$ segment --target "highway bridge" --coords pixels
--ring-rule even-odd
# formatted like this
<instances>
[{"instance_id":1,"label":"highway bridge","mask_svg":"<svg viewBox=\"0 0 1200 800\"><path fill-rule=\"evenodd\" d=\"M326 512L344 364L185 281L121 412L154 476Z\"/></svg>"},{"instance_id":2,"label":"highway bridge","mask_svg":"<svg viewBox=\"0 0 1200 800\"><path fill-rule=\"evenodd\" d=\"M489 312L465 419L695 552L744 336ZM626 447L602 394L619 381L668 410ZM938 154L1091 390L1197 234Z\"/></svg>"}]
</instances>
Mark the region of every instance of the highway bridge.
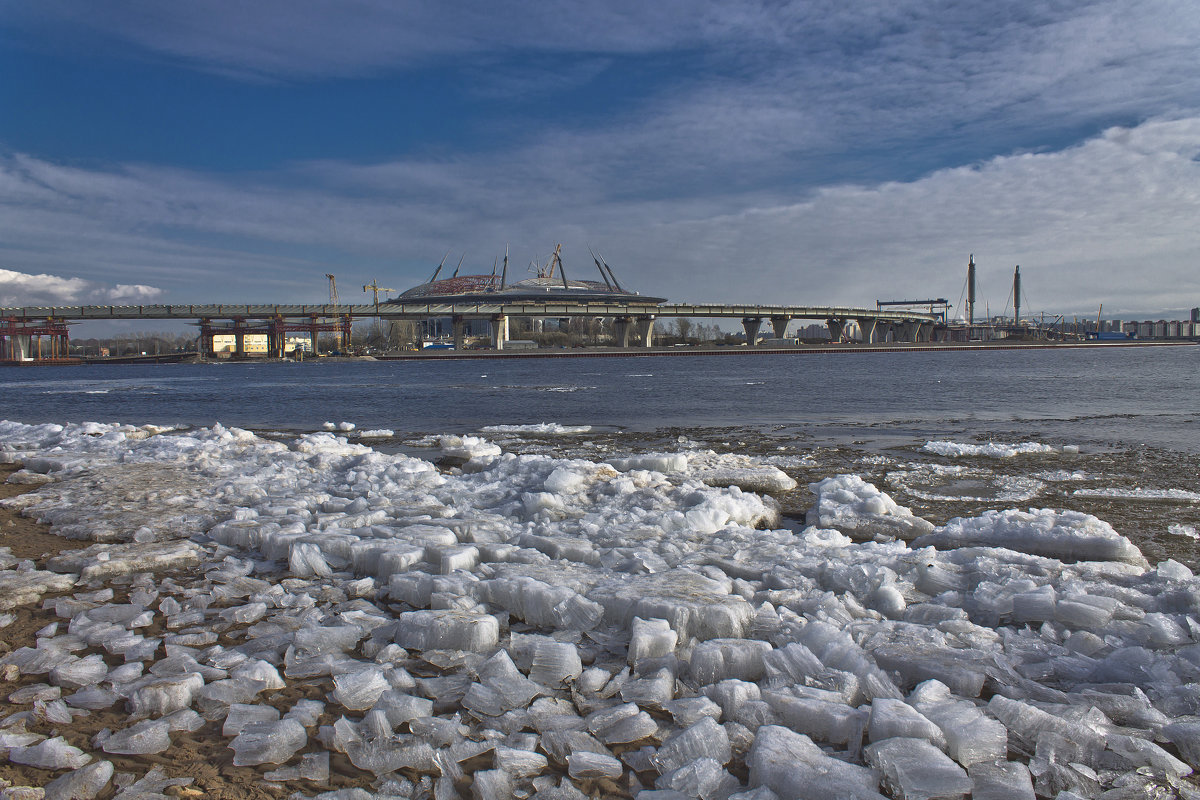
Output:
<instances>
[{"instance_id":1,"label":"highway bridge","mask_svg":"<svg viewBox=\"0 0 1200 800\"><path fill-rule=\"evenodd\" d=\"M237 342L234 352L241 352L245 334L268 334L271 354L282 354L286 334L309 334L315 347L319 332L333 331L348 339L352 322L357 319L401 320L452 319L456 347L462 347L464 321L483 318L491 323L493 348L502 349L508 338L509 317L555 318L612 318L616 342L621 347L648 347L652 345L654 321L659 318L740 318L749 343L754 343L764 322L770 322L776 338L784 338L788 323L793 319L825 321L835 342L842 340L848 321L856 322L863 344L890 341L918 342L931 340L940 315L909 310L886 310L853 307L732 304L692 304L536 302L526 301L514 303L434 303L422 304L386 302L359 305L213 304L104 305L0 308L0 359L12 359L19 353L29 356L34 338L50 337L53 352L65 352L68 323L103 320L178 320L199 323L202 353L212 354L212 336L233 333Z\"/></svg>"}]
</instances>

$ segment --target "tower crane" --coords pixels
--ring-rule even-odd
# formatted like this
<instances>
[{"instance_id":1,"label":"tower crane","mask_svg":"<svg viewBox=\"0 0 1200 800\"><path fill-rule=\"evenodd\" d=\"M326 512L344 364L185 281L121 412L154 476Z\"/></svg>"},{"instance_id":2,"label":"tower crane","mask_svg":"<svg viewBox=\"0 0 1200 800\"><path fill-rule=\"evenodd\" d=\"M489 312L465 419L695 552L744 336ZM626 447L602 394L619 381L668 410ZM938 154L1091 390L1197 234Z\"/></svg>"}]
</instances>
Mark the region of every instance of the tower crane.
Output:
<instances>
[{"instance_id":1,"label":"tower crane","mask_svg":"<svg viewBox=\"0 0 1200 800\"><path fill-rule=\"evenodd\" d=\"M386 292L394 292L398 290L384 287L379 287L376 279L373 278L372 282L363 286L363 292L371 291L373 295L373 302L376 310L376 314L373 326L373 332L375 336L382 336L382 326L378 315L379 307L378 293L381 291Z\"/></svg>"}]
</instances>

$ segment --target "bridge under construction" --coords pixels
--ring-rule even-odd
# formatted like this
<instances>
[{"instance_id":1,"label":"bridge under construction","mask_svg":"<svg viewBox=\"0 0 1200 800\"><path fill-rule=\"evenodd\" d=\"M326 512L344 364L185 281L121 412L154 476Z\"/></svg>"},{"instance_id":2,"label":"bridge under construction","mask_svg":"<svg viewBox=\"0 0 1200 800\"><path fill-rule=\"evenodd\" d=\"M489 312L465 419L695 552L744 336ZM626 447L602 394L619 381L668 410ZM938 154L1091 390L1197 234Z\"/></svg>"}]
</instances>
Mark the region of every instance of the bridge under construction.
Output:
<instances>
[{"instance_id":1,"label":"bridge under construction","mask_svg":"<svg viewBox=\"0 0 1200 800\"><path fill-rule=\"evenodd\" d=\"M317 352L320 333L333 333L341 342L348 342L354 320L415 321L450 318L456 348L463 348L465 324L471 319L490 322L491 348L502 351L509 340L509 318L570 319L574 318L611 319L616 346L624 348L652 347L655 320L666 318L740 318L749 345L757 342L764 324L769 323L776 339L783 339L791 319L823 321L835 343L845 340L850 329L856 326L858 342L931 342L943 317L934 313L835 306L655 303L635 296L624 302L577 302L522 300L518 302L385 302L357 305L216 304L104 305L0 308L0 361L57 360L67 356L69 323L106 320L179 320L197 324L200 331L198 348L201 355L214 355L213 338L218 335L233 335L235 357L246 353L245 340L251 334L267 335L269 356L282 357L287 336L308 336L313 354Z\"/></svg>"}]
</instances>

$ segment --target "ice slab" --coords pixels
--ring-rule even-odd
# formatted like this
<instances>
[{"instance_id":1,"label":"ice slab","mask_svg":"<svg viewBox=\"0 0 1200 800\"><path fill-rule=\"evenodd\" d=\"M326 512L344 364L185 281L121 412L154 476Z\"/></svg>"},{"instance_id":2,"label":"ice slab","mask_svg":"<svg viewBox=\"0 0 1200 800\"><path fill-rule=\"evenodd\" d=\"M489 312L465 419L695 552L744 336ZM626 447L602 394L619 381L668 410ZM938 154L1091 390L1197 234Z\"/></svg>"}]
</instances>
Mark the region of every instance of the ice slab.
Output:
<instances>
[{"instance_id":1,"label":"ice slab","mask_svg":"<svg viewBox=\"0 0 1200 800\"><path fill-rule=\"evenodd\" d=\"M944 526L914 541L913 548L929 546L941 548L972 547L1000 547L1068 562L1081 561L1120 561L1144 567L1149 565L1138 548L1114 530L1111 525L1091 515L1075 511L1061 511L1050 509L1032 509L1028 511L988 511L978 517L952 519Z\"/></svg>"},{"instance_id":2,"label":"ice slab","mask_svg":"<svg viewBox=\"0 0 1200 800\"><path fill-rule=\"evenodd\" d=\"M897 800L960 800L968 797L974 786L966 771L926 740L898 737L871 744L865 750L866 760L883 774L883 782Z\"/></svg>"},{"instance_id":3,"label":"ice slab","mask_svg":"<svg viewBox=\"0 0 1200 800\"><path fill-rule=\"evenodd\" d=\"M875 770L845 762L826 754L806 736L780 726L768 725L758 729L746 761L749 768L749 784L751 788L766 787L784 800L829 800L885 800L878 791L880 775Z\"/></svg>"},{"instance_id":4,"label":"ice slab","mask_svg":"<svg viewBox=\"0 0 1200 800\"><path fill-rule=\"evenodd\" d=\"M809 488L816 496L816 505L807 512L808 525L854 532L866 536L887 536L909 539L931 532L934 526L926 520L914 515L909 508L899 505L888 495L856 475L843 474L810 484Z\"/></svg>"},{"instance_id":5,"label":"ice slab","mask_svg":"<svg viewBox=\"0 0 1200 800\"><path fill-rule=\"evenodd\" d=\"M239 766L254 765L268 763L282 764L288 760L307 743L308 737L304 727L293 719L284 719L274 722L257 722L247 725L233 740L229 745L234 751L234 765Z\"/></svg>"},{"instance_id":6,"label":"ice slab","mask_svg":"<svg viewBox=\"0 0 1200 800\"><path fill-rule=\"evenodd\" d=\"M107 787L114 773L114 765L108 761L98 761L64 774L44 786L46 800L93 800Z\"/></svg>"},{"instance_id":7,"label":"ice slab","mask_svg":"<svg viewBox=\"0 0 1200 800\"><path fill-rule=\"evenodd\" d=\"M66 742L60 735L29 746L19 746L11 748L8 753L8 761L48 770L77 769L92 761L92 756Z\"/></svg>"},{"instance_id":8,"label":"ice slab","mask_svg":"<svg viewBox=\"0 0 1200 800\"><path fill-rule=\"evenodd\" d=\"M68 591L73 588L76 582L76 574L61 574L57 572L38 570L21 571L15 570L0 570L0 611L5 611L20 606L34 603L47 593Z\"/></svg>"}]
</instances>

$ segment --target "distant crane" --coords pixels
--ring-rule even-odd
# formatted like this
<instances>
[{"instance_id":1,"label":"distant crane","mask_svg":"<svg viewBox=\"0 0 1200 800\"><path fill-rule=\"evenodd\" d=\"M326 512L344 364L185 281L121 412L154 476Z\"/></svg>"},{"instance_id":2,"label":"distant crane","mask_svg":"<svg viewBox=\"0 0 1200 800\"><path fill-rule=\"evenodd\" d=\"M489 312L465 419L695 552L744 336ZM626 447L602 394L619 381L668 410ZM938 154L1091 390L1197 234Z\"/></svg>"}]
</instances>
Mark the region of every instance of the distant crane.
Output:
<instances>
[{"instance_id":1,"label":"distant crane","mask_svg":"<svg viewBox=\"0 0 1200 800\"><path fill-rule=\"evenodd\" d=\"M329 302L335 312L339 304L338 292L336 285L336 278L334 274L326 273L325 276L329 282ZM339 353L345 350L347 344L344 340L340 327L336 335L337 349Z\"/></svg>"},{"instance_id":2,"label":"distant crane","mask_svg":"<svg viewBox=\"0 0 1200 800\"><path fill-rule=\"evenodd\" d=\"M375 278L371 283L363 286L363 292L371 291L373 295L373 300L376 312L374 324L374 333L378 335L382 335L382 326L378 315L379 311L379 305L378 294L380 291L387 292L394 292L398 290L390 288L379 287Z\"/></svg>"}]
</instances>

